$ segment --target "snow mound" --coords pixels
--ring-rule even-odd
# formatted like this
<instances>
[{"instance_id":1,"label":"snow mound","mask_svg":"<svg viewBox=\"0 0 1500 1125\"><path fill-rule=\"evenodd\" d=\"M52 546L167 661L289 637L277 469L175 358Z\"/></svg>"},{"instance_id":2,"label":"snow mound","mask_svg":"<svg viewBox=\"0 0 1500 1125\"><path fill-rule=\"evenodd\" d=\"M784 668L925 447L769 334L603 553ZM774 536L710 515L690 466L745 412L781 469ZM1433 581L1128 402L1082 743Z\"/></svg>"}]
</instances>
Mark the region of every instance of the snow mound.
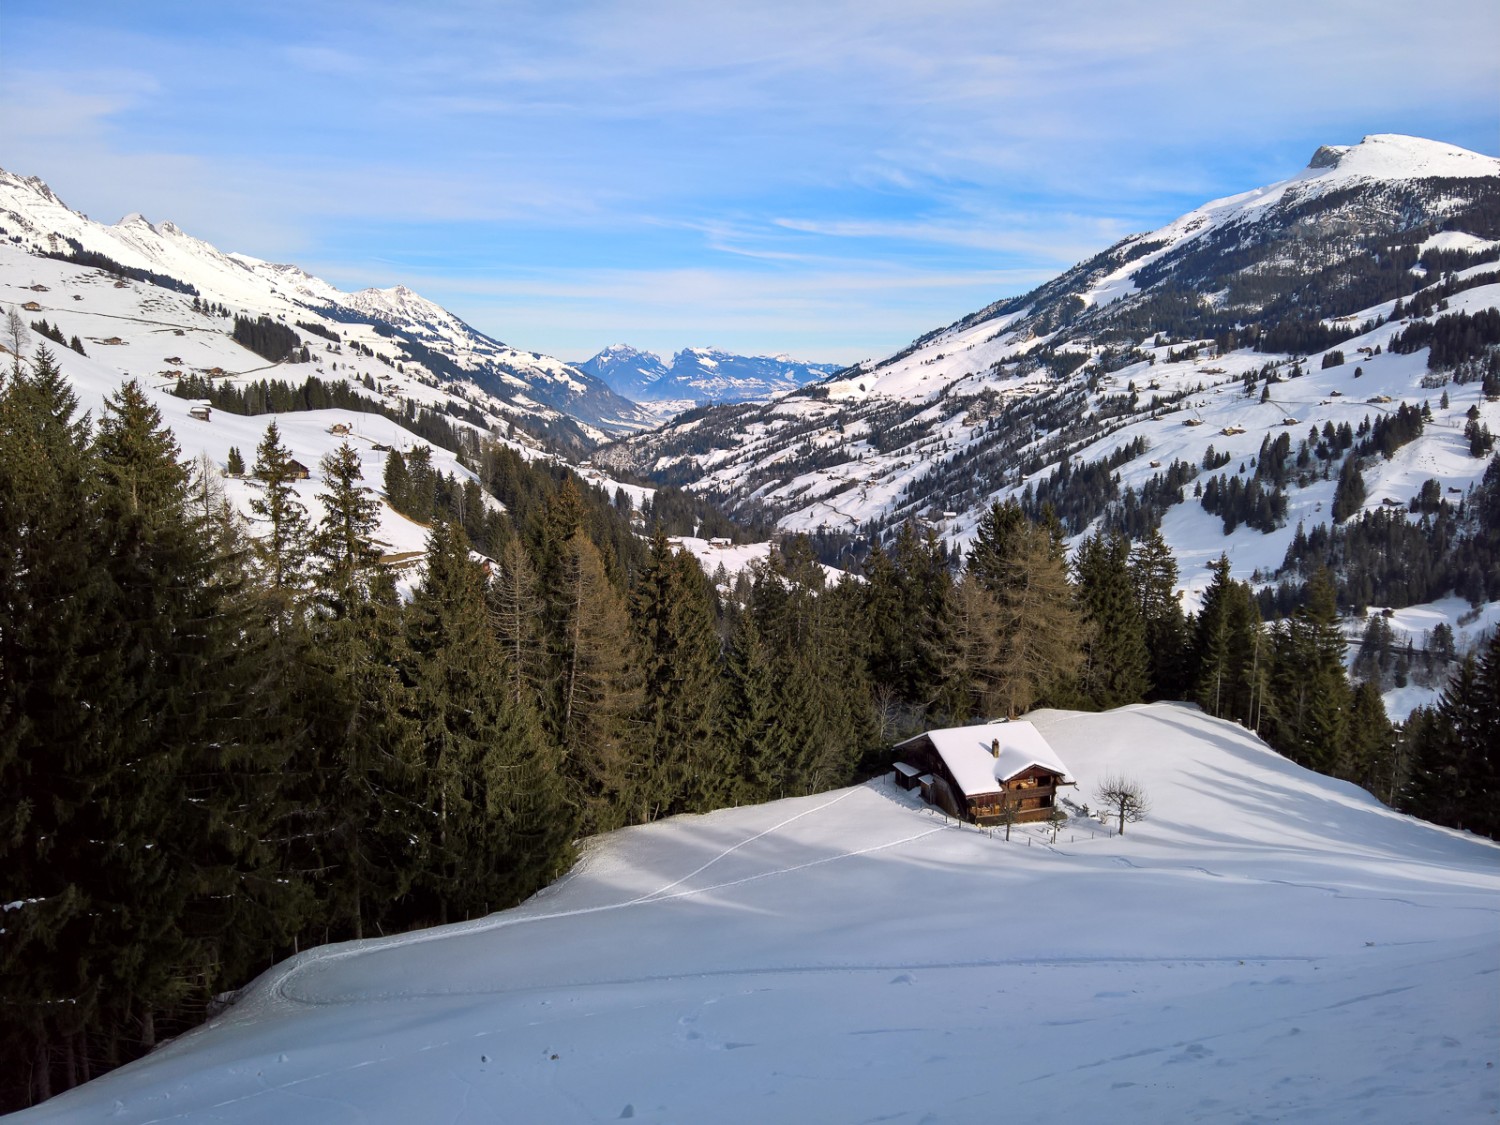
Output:
<instances>
[{"instance_id":1,"label":"snow mound","mask_svg":"<svg viewBox=\"0 0 1500 1125\"><path fill-rule=\"evenodd\" d=\"M267 972L222 1017L143 1060L24 1114L17 1121L485 1121L762 1121L993 1120L999 1115L1140 1122L1232 1118L1316 1122L1429 1120L1438 1103L1449 1120L1480 1120L1500 1102L1494 1059L1500 1046L1500 846L1393 814L1360 790L1298 769L1241 729L1182 705L1154 705L1095 715L1046 711L1030 716L1079 779L1074 818L1054 843L1036 826L1003 836L956 825L881 779L850 789L627 829L592 842L572 874L520 907L460 926L309 951ZM1155 804L1152 818L1117 837L1076 809L1107 772L1140 780Z\"/></svg>"}]
</instances>

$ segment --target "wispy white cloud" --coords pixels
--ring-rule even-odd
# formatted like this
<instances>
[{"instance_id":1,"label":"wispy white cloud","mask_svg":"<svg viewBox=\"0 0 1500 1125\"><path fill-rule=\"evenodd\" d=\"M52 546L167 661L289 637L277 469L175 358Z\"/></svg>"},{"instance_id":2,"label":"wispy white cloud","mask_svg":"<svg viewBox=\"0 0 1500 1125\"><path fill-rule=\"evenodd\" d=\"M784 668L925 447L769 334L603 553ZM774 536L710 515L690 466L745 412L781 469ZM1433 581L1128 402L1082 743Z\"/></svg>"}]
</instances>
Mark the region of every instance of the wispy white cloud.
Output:
<instances>
[{"instance_id":1,"label":"wispy white cloud","mask_svg":"<svg viewBox=\"0 0 1500 1125\"><path fill-rule=\"evenodd\" d=\"M428 269L476 314L521 309L539 333L581 339L598 323L692 322L708 338L705 316L771 333L818 320L908 338L967 309L943 301L988 301L1201 201L1292 173L1318 143L1349 143L1368 131L1415 131L1493 151L1500 129L1500 8L1490 0L1432 0L1416 11L1407 0L1264 0L1250 7L1158 0L1149 4L1000 0L760 0L514 1L331 0L315 5L278 0L167 8L81 3L8 10L0 106L6 167L44 175L71 202L97 215L139 210L258 257L331 262L389 285L393 270ZM459 287L478 270L505 295Z\"/></svg>"}]
</instances>

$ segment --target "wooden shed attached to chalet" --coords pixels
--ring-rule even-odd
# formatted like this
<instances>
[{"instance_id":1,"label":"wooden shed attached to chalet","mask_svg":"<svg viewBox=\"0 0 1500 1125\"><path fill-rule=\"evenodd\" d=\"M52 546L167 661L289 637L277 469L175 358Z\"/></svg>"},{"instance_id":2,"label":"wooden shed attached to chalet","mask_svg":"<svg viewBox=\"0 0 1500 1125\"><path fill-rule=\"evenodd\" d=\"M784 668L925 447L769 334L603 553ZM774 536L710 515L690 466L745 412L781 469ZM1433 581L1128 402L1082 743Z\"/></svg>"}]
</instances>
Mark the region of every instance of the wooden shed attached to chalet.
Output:
<instances>
[{"instance_id":1,"label":"wooden shed attached to chalet","mask_svg":"<svg viewBox=\"0 0 1500 1125\"><path fill-rule=\"evenodd\" d=\"M982 826L1004 823L1009 815L1015 822L1046 821L1055 810L1060 787L1075 785L1062 762L1033 724L1021 720L930 731L896 745L898 785L914 774L931 775L931 783L922 783L923 797L952 815Z\"/></svg>"}]
</instances>

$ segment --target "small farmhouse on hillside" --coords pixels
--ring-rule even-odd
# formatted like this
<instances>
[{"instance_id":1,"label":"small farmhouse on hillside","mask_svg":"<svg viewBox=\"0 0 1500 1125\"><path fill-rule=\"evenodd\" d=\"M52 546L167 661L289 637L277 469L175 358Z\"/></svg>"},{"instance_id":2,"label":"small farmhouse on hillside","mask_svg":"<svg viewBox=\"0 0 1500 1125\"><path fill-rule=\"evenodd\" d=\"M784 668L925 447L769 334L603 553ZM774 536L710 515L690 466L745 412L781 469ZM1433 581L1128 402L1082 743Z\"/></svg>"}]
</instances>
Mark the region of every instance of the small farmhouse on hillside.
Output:
<instances>
[{"instance_id":1,"label":"small farmhouse on hillside","mask_svg":"<svg viewBox=\"0 0 1500 1125\"><path fill-rule=\"evenodd\" d=\"M906 788L921 787L923 798L952 815L982 826L1004 823L1008 816L1016 822L1048 820L1056 807L1059 787L1077 784L1038 730L1028 721L1011 721L930 731L896 745L896 782Z\"/></svg>"}]
</instances>

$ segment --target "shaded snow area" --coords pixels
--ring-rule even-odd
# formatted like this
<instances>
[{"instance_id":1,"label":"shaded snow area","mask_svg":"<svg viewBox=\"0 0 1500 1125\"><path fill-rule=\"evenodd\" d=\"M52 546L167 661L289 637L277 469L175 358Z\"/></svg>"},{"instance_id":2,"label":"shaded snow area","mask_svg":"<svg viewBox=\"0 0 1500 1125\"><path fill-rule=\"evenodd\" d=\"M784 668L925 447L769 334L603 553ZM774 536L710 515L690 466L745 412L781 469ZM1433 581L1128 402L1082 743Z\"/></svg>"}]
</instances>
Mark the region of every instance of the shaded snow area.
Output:
<instances>
[{"instance_id":1,"label":"shaded snow area","mask_svg":"<svg viewBox=\"0 0 1500 1125\"><path fill-rule=\"evenodd\" d=\"M1243 730L1181 705L1156 704L1097 715L1042 711L1030 716L1077 779L1080 804L1107 772L1138 778L1154 802L1152 818L1117 837L1077 814L1052 846L1045 827L1023 826L1010 839L954 824L881 779L846 790L628 829L594 841L570 876L518 908L466 925L309 951L263 974L223 1016L139 1062L18 1116L16 1122L605 1122L720 1122L1175 1121L1388 1122L1492 1120L1500 1100L1500 846L1393 814L1360 790L1291 765Z\"/></svg>"}]
</instances>

